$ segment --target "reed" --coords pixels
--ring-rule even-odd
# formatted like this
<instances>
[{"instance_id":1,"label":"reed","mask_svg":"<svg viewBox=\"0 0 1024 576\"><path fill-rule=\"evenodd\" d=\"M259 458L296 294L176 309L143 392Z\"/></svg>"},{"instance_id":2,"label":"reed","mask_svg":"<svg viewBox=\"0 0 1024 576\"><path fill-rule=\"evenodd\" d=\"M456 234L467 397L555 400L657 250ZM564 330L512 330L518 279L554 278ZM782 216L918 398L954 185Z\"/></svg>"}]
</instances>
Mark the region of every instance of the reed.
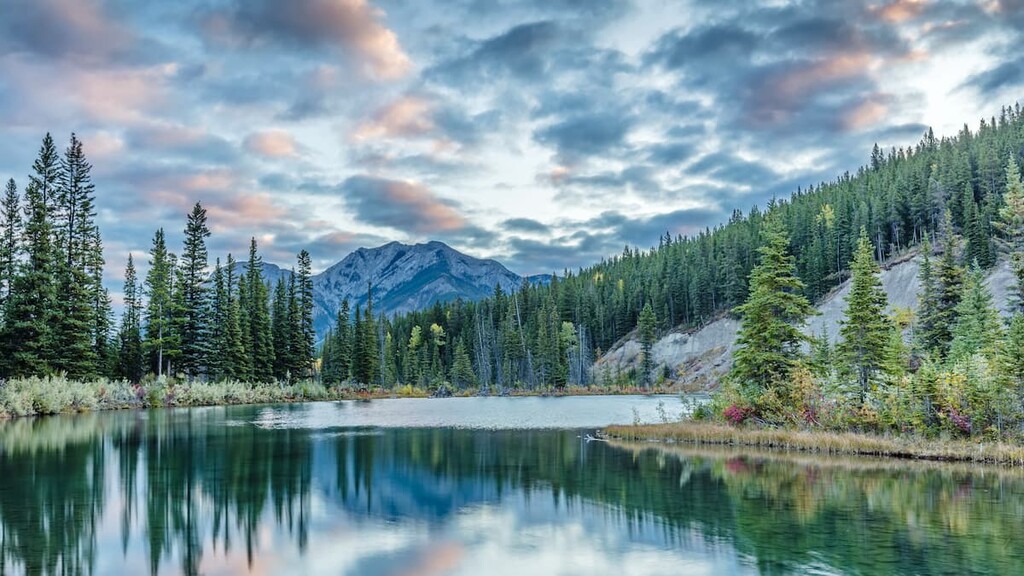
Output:
<instances>
[{"instance_id":1,"label":"reed","mask_svg":"<svg viewBox=\"0 0 1024 576\"><path fill-rule=\"evenodd\" d=\"M676 423L607 427L604 432L611 438L634 442L651 441L734 446L747 446L774 450L832 454L845 454L941 461L957 461L1024 466L1024 445L999 442L976 442L961 440L924 438L917 436L882 436L864 433L741 427L706 422L685 421Z\"/></svg>"}]
</instances>

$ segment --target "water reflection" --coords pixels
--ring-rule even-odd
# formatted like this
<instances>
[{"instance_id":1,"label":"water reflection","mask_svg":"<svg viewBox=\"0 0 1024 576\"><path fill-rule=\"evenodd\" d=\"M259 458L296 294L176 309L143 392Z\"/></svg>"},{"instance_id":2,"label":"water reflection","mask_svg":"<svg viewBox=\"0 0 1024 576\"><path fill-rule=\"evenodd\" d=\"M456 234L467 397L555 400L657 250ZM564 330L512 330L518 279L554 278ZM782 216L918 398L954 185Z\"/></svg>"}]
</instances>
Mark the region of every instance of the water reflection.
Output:
<instances>
[{"instance_id":1,"label":"water reflection","mask_svg":"<svg viewBox=\"0 0 1024 576\"><path fill-rule=\"evenodd\" d=\"M1017 545L1024 536L1024 475L1014 470L857 459L826 459L692 448L641 448L583 441L581 431L262 427L269 409L279 421L291 411L300 421L306 409L241 407L101 414L13 421L0 425L0 574L204 573L458 574L587 573L659 574L679 570L689 573L1021 573L1024 558Z\"/></svg>"}]
</instances>

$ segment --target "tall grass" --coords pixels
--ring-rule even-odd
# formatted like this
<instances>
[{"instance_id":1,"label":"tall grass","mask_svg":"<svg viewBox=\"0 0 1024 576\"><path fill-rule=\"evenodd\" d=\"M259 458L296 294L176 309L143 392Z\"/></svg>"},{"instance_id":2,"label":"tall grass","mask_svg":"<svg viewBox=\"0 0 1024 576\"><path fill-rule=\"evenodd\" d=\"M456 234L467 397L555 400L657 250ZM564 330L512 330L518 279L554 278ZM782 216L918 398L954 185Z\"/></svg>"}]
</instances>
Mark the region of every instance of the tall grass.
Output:
<instances>
[{"instance_id":1,"label":"tall grass","mask_svg":"<svg viewBox=\"0 0 1024 576\"><path fill-rule=\"evenodd\" d=\"M882 436L860 433L736 427L722 424L692 421L676 423L609 427L604 432L613 438L630 441L654 441L737 446L747 446L787 451L798 451L831 454L849 454L945 461L960 461L1024 466L1024 446L1005 443L979 443L963 440L929 439L913 436Z\"/></svg>"},{"instance_id":2,"label":"tall grass","mask_svg":"<svg viewBox=\"0 0 1024 576\"><path fill-rule=\"evenodd\" d=\"M0 382L0 417L11 417L108 410L173 406L200 406L329 400L358 397L358 393L349 388L328 387L312 382L300 382L292 384L255 384L235 381L215 382L190 382L160 379L139 384L101 379L90 381L78 381L59 376L16 379Z\"/></svg>"}]
</instances>

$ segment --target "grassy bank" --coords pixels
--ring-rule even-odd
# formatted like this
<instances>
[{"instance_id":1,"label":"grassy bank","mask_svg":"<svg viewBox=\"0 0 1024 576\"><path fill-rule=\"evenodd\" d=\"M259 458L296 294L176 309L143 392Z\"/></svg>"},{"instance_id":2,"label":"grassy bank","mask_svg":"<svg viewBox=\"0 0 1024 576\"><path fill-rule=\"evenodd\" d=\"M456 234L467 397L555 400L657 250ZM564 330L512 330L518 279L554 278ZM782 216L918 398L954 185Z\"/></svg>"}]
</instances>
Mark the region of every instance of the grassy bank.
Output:
<instances>
[{"instance_id":1,"label":"grassy bank","mask_svg":"<svg viewBox=\"0 0 1024 576\"><path fill-rule=\"evenodd\" d=\"M408 385L391 389L362 387L353 385L327 386L314 382L300 382L292 384L228 382L192 382L172 380L153 380L138 384L109 380L77 381L59 377L0 380L0 418L96 411L152 408L275 403L394 398L428 398L437 391ZM636 388L580 387L571 386L562 388L500 389L493 387L462 389L445 395L460 396L493 395L526 396L548 395L552 396L659 393L659 390L644 390Z\"/></svg>"},{"instance_id":2,"label":"grassy bank","mask_svg":"<svg viewBox=\"0 0 1024 576\"><path fill-rule=\"evenodd\" d=\"M714 423L685 421L674 423L608 427L605 431L610 438L629 441L651 441L732 446L745 446L784 451L875 456L925 460L987 463L1018 466L1024 466L1024 446L1005 443L983 443L959 440L928 439L911 436L881 436L849 432L831 432L737 427Z\"/></svg>"}]
</instances>

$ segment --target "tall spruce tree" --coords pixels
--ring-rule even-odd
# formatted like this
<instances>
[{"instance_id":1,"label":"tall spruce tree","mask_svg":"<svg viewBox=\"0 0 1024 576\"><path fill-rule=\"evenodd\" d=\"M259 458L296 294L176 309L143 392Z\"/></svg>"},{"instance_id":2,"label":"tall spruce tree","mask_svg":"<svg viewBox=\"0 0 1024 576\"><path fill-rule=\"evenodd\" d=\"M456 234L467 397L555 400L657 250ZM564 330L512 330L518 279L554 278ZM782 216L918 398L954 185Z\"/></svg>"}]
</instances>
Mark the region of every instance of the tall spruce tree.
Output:
<instances>
[{"instance_id":1,"label":"tall spruce tree","mask_svg":"<svg viewBox=\"0 0 1024 576\"><path fill-rule=\"evenodd\" d=\"M1003 197L1004 205L1000 210L998 219L992 223L999 234L996 239L999 252L1009 258L1012 269L1017 279L1017 284L1014 296L1014 309L1018 312L1024 312L1024 187L1016 160L1011 155L1006 164L1006 190Z\"/></svg>"},{"instance_id":2,"label":"tall spruce tree","mask_svg":"<svg viewBox=\"0 0 1024 576\"><path fill-rule=\"evenodd\" d=\"M958 314L958 305L962 296L963 286L964 269L958 265L957 258L958 243L952 229L951 214L947 211L944 218L944 232L943 253L936 271L936 300L934 320L931 333L925 338L934 345L934 349L942 356L947 355L952 337L952 328L956 325Z\"/></svg>"},{"instance_id":3,"label":"tall spruce tree","mask_svg":"<svg viewBox=\"0 0 1024 576\"><path fill-rule=\"evenodd\" d=\"M116 350L110 347L110 338L113 322L113 311L110 294L103 284L104 261L102 243L98 226L94 226L92 238L88 250L85 264L88 278L91 303L93 348L102 374L109 375L113 370L116 359Z\"/></svg>"},{"instance_id":4,"label":"tall spruce tree","mask_svg":"<svg viewBox=\"0 0 1024 576\"><path fill-rule=\"evenodd\" d=\"M925 352L938 352L941 347L939 339L939 331L938 322L940 322L938 306L938 288L932 258L932 246L926 233L921 250L922 258L918 276L921 287L918 298L918 315L917 342Z\"/></svg>"},{"instance_id":5,"label":"tall spruce tree","mask_svg":"<svg viewBox=\"0 0 1024 576\"><path fill-rule=\"evenodd\" d=\"M313 324L313 287L311 275L311 260L310 255L305 249L298 254L298 273L297 282L300 331L299 347L296 360L300 368L299 378L309 378L313 365L315 340L315 332Z\"/></svg>"},{"instance_id":6,"label":"tall spruce tree","mask_svg":"<svg viewBox=\"0 0 1024 576\"><path fill-rule=\"evenodd\" d=\"M649 387L652 381L652 374L654 365L653 360L652 350L656 334L656 316L649 302L644 305L638 320L637 328L641 349L642 360L641 361L641 383L644 388Z\"/></svg>"},{"instance_id":7,"label":"tall spruce tree","mask_svg":"<svg viewBox=\"0 0 1024 576\"><path fill-rule=\"evenodd\" d=\"M288 299L288 290L284 278L280 276L275 287L272 306L272 341L275 354L273 365L273 377L281 382L286 379L289 370L288 361L290 330Z\"/></svg>"},{"instance_id":8,"label":"tall spruce tree","mask_svg":"<svg viewBox=\"0 0 1024 576\"><path fill-rule=\"evenodd\" d=\"M209 344L210 317L206 284L208 272L208 253L205 240L210 236L206 210L197 202L188 216L184 234L183 251L179 260L179 284L178 288L180 312L179 320L181 344L181 357L179 363L182 371L190 377L197 377L204 372L210 351Z\"/></svg>"},{"instance_id":9,"label":"tall spruce tree","mask_svg":"<svg viewBox=\"0 0 1024 576\"><path fill-rule=\"evenodd\" d=\"M143 375L144 368L141 325L142 301L142 296L132 255L129 253L125 272L124 293L124 308L118 338L119 347L116 376L132 382L139 382Z\"/></svg>"},{"instance_id":10,"label":"tall spruce tree","mask_svg":"<svg viewBox=\"0 0 1024 576\"><path fill-rule=\"evenodd\" d=\"M224 357L224 377L236 380L244 380L252 371L250 358L245 349L241 321L242 313L239 295L240 279L237 272L237 264L232 255L228 253L225 271L225 289L226 307L224 334L224 349L216 352Z\"/></svg>"},{"instance_id":11,"label":"tall spruce tree","mask_svg":"<svg viewBox=\"0 0 1024 576\"><path fill-rule=\"evenodd\" d=\"M0 321L1 323L16 272L19 254L21 250L22 224L20 198L15 180L11 178L6 184L3 197L0 201Z\"/></svg>"},{"instance_id":12,"label":"tall spruce tree","mask_svg":"<svg viewBox=\"0 0 1024 576\"><path fill-rule=\"evenodd\" d=\"M350 322L350 309L349 302L346 297L342 302L338 313L333 333L333 343L331 349L331 358L339 381L347 381L351 376L352 354L352 330Z\"/></svg>"},{"instance_id":13,"label":"tall spruce tree","mask_svg":"<svg viewBox=\"0 0 1024 576\"><path fill-rule=\"evenodd\" d=\"M286 356L283 362L287 367L288 379L293 381L301 377L304 366L304 362L302 353L304 346L303 341L300 303L297 285L297 276L292 268L289 280L287 297L288 313L288 346L287 351L281 351Z\"/></svg>"},{"instance_id":14,"label":"tall spruce tree","mask_svg":"<svg viewBox=\"0 0 1024 576\"><path fill-rule=\"evenodd\" d=\"M228 379L230 370L229 363L225 353L228 346L226 329L229 306L224 271L218 256L215 261L214 270L211 277L211 285L209 311L211 320L209 334L210 352L207 363L207 375L210 380L217 381Z\"/></svg>"},{"instance_id":15,"label":"tall spruce tree","mask_svg":"<svg viewBox=\"0 0 1024 576\"><path fill-rule=\"evenodd\" d=\"M148 300L144 316L145 322L145 339L142 346L149 359L147 368L159 375L171 375L172 365L179 355L179 344L173 320L174 316L173 293L174 258L167 250L164 231L162 227L155 232L150 253L149 269L144 282L145 290Z\"/></svg>"},{"instance_id":16,"label":"tall spruce tree","mask_svg":"<svg viewBox=\"0 0 1024 576\"><path fill-rule=\"evenodd\" d=\"M52 225L43 194L37 179L33 178L25 191L27 219L24 232L25 259L14 278L5 316L2 344L6 373L15 376L45 375L52 372L54 360L58 352L53 337L52 329L57 311L56 272L56 255L54 250Z\"/></svg>"},{"instance_id":17,"label":"tall spruce tree","mask_svg":"<svg viewBox=\"0 0 1024 576\"><path fill-rule=\"evenodd\" d=\"M993 305L992 295L984 284L985 276L980 267L975 265L966 277L961 298L957 306L957 322L953 329L949 355L949 361L963 360L975 354L980 353L990 358L995 358L1002 332L1002 325L998 312Z\"/></svg>"},{"instance_id":18,"label":"tall spruce tree","mask_svg":"<svg viewBox=\"0 0 1024 576\"><path fill-rule=\"evenodd\" d=\"M970 185L965 188L962 204L963 213L964 261L970 266L974 261L983 267L987 259L987 240L984 236L978 212L978 208Z\"/></svg>"},{"instance_id":19,"label":"tall spruce tree","mask_svg":"<svg viewBox=\"0 0 1024 576\"><path fill-rule=\"evenodd\" d=\"M263 260L259 254L255 238L251 238L249 254L245 280L247 297L245 314L248 318L250 353L252 360L252 377L256 382L271 382L274 378L275 349L271 331L268 288L263 280Z\"/></svg>"},{"instance_id":20,"label":"tall spruce tree","mask_svg":"<svg viewBox=\"0 0 1024 576\"><path fill-rule=\"evenodd\" d=\"M32 172L29 177L30 184L34 186L43 211L46 215L47 220L50 224L50 229L52 249L56 252L56 231L53 227L53 219L57 211L58 183L60 168L60 160L57 148L50 133L46 133L36 159L33 163ZM54 259L58 258L55 254Z\"/></svg>"},{"instance_id":21,"label":"tall spruce tree","mask_svg":"<svg viewBox=\"0 0 1024 576\"><path fill-rule=\"evenodd\" d=\"M871 380L878 374L889 369L887 354L888 345L896 328L885 312L888 302L879 277L880 269L874 258L874 248L863 227L851 267L852 279L850 291L846 298L846 313L841 323L840 334L841 340L837 346L837 352L847 368L856 378L861 403L865 404Z\"/></svg>"},{"instance_id":22,"label":"tall spruce tree","mask_svg":"<svg viewBox=\"0 0 1024 576\"><path fill-rule=\"evenodd\" d=\"M1019 408L1024 413L1024 313L1018 312L1011 317L1007 328L1005 342L1000 348L999 364L1000 368L1000 374L1005 378L1007 383L1018 399Z\"/></svg>"},{"instance_id":23,"label":"tall spruce tree","mask_svg":"<svg viewBox=\"0 0 1024 576\"><path fill-rule=\"evenodd\" d=\"M792 370L804 360L800 345L808 339L800 330L807 317L816 312L803 294L804 285L795 274L794 258L789 254L789 240L785 227L779 218L769 218L762 229L763 243L758 250L760 260L751 273L748 300L736 309L742 320L730 377L739 385L741 393L749 400L755 400L774 386L784 385Z\"/></svg>"}]
</instances>

